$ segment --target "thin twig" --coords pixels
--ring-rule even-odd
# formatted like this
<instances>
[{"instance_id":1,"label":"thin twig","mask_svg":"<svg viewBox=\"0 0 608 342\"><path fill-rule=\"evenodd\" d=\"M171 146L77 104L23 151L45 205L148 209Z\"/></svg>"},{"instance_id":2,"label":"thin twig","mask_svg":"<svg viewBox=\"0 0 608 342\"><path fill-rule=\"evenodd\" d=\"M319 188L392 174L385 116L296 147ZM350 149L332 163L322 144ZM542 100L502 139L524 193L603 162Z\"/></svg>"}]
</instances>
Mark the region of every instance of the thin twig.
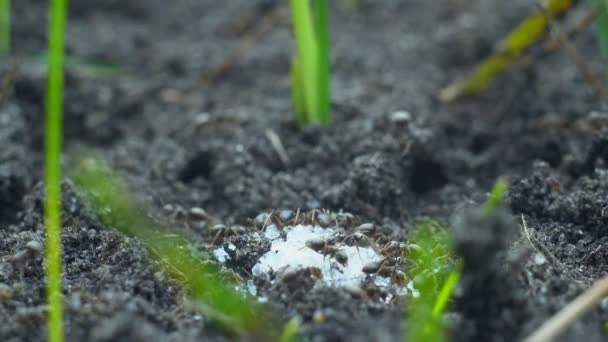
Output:
<instances>
[{"instance_id":1,"label":"thin twig","mask_svg":"<svg viewBox=\"0 0 608 342\"><path fill-rule=\"evenodd\" d=\"M581 278L582 279L587 278L575 270L570 270L542 244L535 238L531 235L527 225L527 223L523 214L521 214L521 218L524 235L527 239L535 251L541 254L555 267L560 270L565 274L572 280L576 282L582 282ZM575 278L572 274L576 275Z\"/></svg>"},{"instance_id":2,"label":"thin twig","mask_svg":"<svg viewBox=\"0 0 608 342\"><path fill-rule=\"evenodd\" d=\"M562 28L561 25L548 11L544 10L543 13L547 16L549 24L555 33L557 38L565 49L566 53L574 63L578 71L582 77L591 87L594 94L597 98L608 98L608 92L601 80L596 75L591 66L586 62L584 57L575 45L571 43L568 36Z\"/></svg>"},{"instance_id":3,"label":"thin twig","mask_svg":"<svg viewBox=\"0 0 608 342\"><path fill-rule=\"evenodd\" d=\"M290 163L290 159L284 146L278 134L271 129L267 129L265 132L266 136L275 150L281 161L285 166L289 166Z\"/></svg>"},{"instance_id":4,"label":"thin twig","mask_svg":"<svg viewBox=\"0 0 608 342\"><path fill-rule=\"evenodd\" d=\"M599 280L590 288L584 292L560 311L543 324L540 328L524 339L524 342L545 342L554 341L558 335L571 325L574 321L590 311L595 307L599 305L604 298L608 295L608 275Z\"/></svg>"},{"instance_id":5,"label":"thin twig","mask_svg":"<svg viewBox=\"0 0 608 342\"><path fill-rule=\"evenodd\" d=\"M0 102L4 100L8 93L13 81L16 79L19 69L19 65L17 62L13 64L0 84Z\"/></svg>"},{"instance_id":6,"label":"thin twig","mask_svg":"<svg viewBox=\"0 0 608 342\"><path fill-rule=\"evenodd\" d=\"M575 24L563 33L570 39L577 34L586 31L600 14L603 10L603 6L595 6L587 11ZM548 41L544 44L544 48L548 50L554 50L560 48L562 45L562 41L558 37L554 37Z\"/></svg>"},{"instance_id":7,"label":"thin twig","mask_svg":"<svg viewBox=\"0 0 608 342\"><path fill-rule=\"evenodd\" d=\"M283 7L280 5L276 5L277 6L267 14L257 23L255 27L242 38L237 46L233 49L224 62L211 68L201 79L197 88L204 88L223 76L240 61L245 52L266 32L273 27Z\"/></svg>"}]
</instances>

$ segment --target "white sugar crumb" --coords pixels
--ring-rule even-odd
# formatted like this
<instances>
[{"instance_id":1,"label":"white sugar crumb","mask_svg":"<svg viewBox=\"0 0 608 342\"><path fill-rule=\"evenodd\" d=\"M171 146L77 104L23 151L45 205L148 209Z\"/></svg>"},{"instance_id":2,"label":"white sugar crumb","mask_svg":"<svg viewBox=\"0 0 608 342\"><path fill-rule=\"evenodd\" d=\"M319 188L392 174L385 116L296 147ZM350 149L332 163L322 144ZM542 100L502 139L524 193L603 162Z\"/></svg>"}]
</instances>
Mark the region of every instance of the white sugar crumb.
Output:
<instances>
[{"instance_id":1,"label":"white sugar crumb","mask_svg":"<svg viewBox=\"0 0 608 342\"><path fill-rule=\"evenodd\" d=\"M273 271L278 272L289 266L296 268L307 268L312 267L320 269L323 275L322 279L327 285L339 287L352 285L357 287L367 275L362 270L364 266L372 262L380 262L383 258L371 248L365 247L341 246L339 250L347 256L347 263L343 265L330 255L324 255L307 247L306 242L310 240L328 240L334 232L332 229L325 229L319 226L297 225L298 226L285 228L286 238L277 238L273 240L270 251L263 255L258 262L252 269L252 275L257 276Z\"/></svg>"},{"instance_id":2,"label":"white sugar crumb","mask_svg":"<svg viewBox=\"0 0 608 342\"><path fill-rule=\"evenodd\" d=\"M225 251L223 247L221 247L214 249L213 252L212 252L214 256L219 262L224 263L228 260L230 260L230 258L229 254Z\"/></svg>"},{"instance_id":3,"label":"white sugar crumb","mask_svg":"<svg viewBox=\"0 0 608 342\"><path fill-rule=\"evenodd\" d=\"M280 232L276 226L275 225L271 225L267 227L266 228L264 234L265 237L270 240L274 240L280 237Z\"/></svg>"}]
</instances>

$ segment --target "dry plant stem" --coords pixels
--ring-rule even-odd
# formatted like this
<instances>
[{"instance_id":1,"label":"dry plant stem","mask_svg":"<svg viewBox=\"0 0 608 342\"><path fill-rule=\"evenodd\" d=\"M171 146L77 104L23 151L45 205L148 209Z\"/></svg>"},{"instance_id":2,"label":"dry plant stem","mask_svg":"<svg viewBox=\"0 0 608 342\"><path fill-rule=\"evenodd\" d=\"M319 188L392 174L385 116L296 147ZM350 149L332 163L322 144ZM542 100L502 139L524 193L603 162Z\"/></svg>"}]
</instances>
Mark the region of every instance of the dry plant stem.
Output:
<instances>
[{"instance_id":1,"label":"dry plant stem","mask_svg":"<svg viewBox=\"0 0 608 342\"><path fill-rule=\"evenodd\" d=\"M15 63L10 69L5 77L1 80L0 81L0 103L1 103L8 93L13 81L16 79L19 70L18 65L18 63Z\"/></svg>"},{"instance_id":2,"label":"dry plant stem","mask_svg":"<svg viewBox=\"0 0 608 342\"><path fill-rule=\"evenodd\" d=\"M223 76L240 61L247 50L265 33L273 27L281 11L285 7L278 5L273 9L260 20L251 31L246 34L240 41L238 45L222 63L211 68L201 79L198 86L200 88L205 88Z\"/></svg>"},{"instance_id":3,"label":"dry plant stem","mask_svg":"<svg viewBox=\"0 0 608 342\"><path fill-rule=\"evenodd\" d=\"M570 270L556 257L548 250L546 246L542 245L538 240L531 235L526 222L524 215L522 213L521 217L523 232L526 238L532 247L535 251L541 254L548 260L551 265L562 272L566 275L573 281L579 283L583 283L583 279L587 278L576 270Z\"/></svg>"},{"instance_id":4,"label":"dry plant stem","mask_svg":"<svg viewBox=\"0 0 608 342\"><path fill-rule=\"evenodd\" d=\"M265 132L266 136L271 143L272 146L275 150L281 161L285 166L289 166L290 162L290 159L284 146L280 138L277 133L270 129L267 129Z\"/></svg>"},{"instance_id":5,"label":"dry plant stem","mask_svg":"<svg viewBox=\"0 0 608 342\"><path fill-rule=\"evenodd\" d=\"M597 6L587 11L575 24L575 25L564 32L565 36L570 39L577 34L586 31L593 23L596 18L600 15L603 10L601 6ZM560 48L562 45L562 39L559 37L555 37L546 42L544 46L545 50L554 50Z\"/></svg>"},{"instance_id":6,"label":"dry plant stem","mask_svg":"<svg viewBox=\"0 0 608 342\"><path fill-rule=\"evenodd\" d=\"M531 335L524 339L524 342L545 342L554 341L558 335L571 325L574 321L590 311L600 303L608 294L608 275L599 280L590 288L579 296L546 322L537 330Z\"/></svg>"},{"instance_id":7,"label":"dry plant stem","mask_svg":"<svg viewBox=\"0 0 608 342\"><path fill-rule=\"evenodd\" d=\"M590 65L586 62L584 57L580 52L577 47L573 45L557 20L549 13L547 11L543 12L547 15L549 24L556 34L558 40L565 49L565 51L570 58L574 63L578 71L582 77L590 86L594 94L598 98L608 98L608 92L601 81L596 76Z\"/></svg>"}]
</instances>

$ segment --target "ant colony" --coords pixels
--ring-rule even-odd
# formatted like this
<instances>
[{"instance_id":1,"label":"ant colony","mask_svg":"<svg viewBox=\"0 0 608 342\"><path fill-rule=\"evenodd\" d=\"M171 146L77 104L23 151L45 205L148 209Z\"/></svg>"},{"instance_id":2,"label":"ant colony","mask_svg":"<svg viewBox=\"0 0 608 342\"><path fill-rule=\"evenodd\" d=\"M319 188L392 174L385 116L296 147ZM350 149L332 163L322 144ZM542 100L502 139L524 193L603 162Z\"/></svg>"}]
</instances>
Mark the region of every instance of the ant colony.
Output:
<instances>
[{"instance_id":1,"label":"ant colony","mask_svg":"<svg viewBox=\"0 0 608 342\"><path fill-rule=\"evenodd\" d=\"M389 244L397 248L384 248L368 237L374 228L371 224L363 224L353 233L347 234L338 227L324 227L314 224L300 224L279 227L273 224L263 227L263 232L254 232L255 239L270 241L270 250L261 256L250 272L255 278L281 279L303 270L312 271L318 280L315 286L343 287L349 289L360 288L373 284L378 288L386 290L388 295L384 300L389 301L397 296L412 295L416 296L416 291L400 269L394 265L396 260L389 261L388 254L400 249L400 243L393 241ZM226 262L231 252L235 252L236 246L227 243L225 251L223 246L212 251L220 262ZM402 254L397 251L396 255Z\"/></svg>"}]
</instances>

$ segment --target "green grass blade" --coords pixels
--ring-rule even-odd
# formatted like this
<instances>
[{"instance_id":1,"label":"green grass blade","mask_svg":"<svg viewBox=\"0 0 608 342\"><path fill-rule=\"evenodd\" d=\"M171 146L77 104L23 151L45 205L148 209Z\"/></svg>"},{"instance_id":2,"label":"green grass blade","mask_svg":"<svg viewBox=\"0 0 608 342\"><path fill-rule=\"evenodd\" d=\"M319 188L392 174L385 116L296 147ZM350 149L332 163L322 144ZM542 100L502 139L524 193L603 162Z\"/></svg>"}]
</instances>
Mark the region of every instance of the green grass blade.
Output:
<instances>
[{"instance_id":1,"label":"green grass blade","mask_svg":"<svg viewBox=\"0 0 608 342\"><path fill-rule=\"evenodd\" d=\"M489 216L493 214L502 201L508 189L508 182L504 177L500 177L495 183L491 191L490 195L487 199L482 208L483 215Z\"/></svg>"},{"instance_id":2,"label":"green grass blade","mask_svg":"<svg viewBox=\"0 0 608 342\"><path fill-rule=\"evenodd\" d=\"M318 85L318 48L314 30L309 0L290 0L295 37L297 48L297 57L300 67L300 74L302 81L302 91L306 106L306 111L311 122L320 122L319 114L317 110L319 107L319 98L317 93Z\"/></svg>"},{"instance_id":3,"label":"green grass blade","mask_svg":"<svg viewBox=\"0 0 608 342\"><path fill-rule=\"evenodd\" d=\"M64 69L92 77L113 77L122 75L129 72L126 68L122 66L100 58L95 58L64 54ZM34 63L45 63L48 59L48 51L45 50L27 57Z\"/></svg>"},{"instance_id":4,"label":"green grass blade","mask_svg":"<svg viewBox=\"0 0 608 342\"><path fill-rule=\"evenodd\" d=\"M608 59L608 8L604 0L590 0L590 3L595 7L599 7L602 9L600 13L601 13L596 19L595 26L598 43L602 56L606 59Z\"/></svg>"},{"instance_id":5,"label":"green grass blade","mask_svg":"<svg viewBox=\"0 0 608 342\"><path fill-rule=\"evenodd\" d=\"M145 211L109 169L93 158L81 160L73 170L72 176L78 186L81 194L97 213L98 217L103 223L143 242L154 257L162 262L167 272L188 289L194 302L203 312L207 318L215 323L216 327L231 335L241 335L245 332L255 335L266 336L272 333L269 328L274 320L272 316L255 302L237 292L234 283L220 276L219 271L215 264L194 255L186 239L173 229L159 224L148 217Z\"/></svg>"},{"instance_id":6,"label":"green grass blade","mask_svg":"<svg viewBox=\"0 0 608 342\"><path fill-rule=\"evenodd\" d=\"M317 111L319 116L320 122L325 125L329 124L330 120L330 56L329 50L330 40L328 10L328 0L314 0L315 20L315 30L317 39L318 53L318 83L317 87L318 99L318 107Z\"/></svg>"},{"instance_id":7,"label":"green grass blade","mask_svg":"<svg viewBox=\"0 0 608 342\"><path fill-rule=\"evenodd\" d=\"M298 331L299 331L300 327L300 323L299 319L295 318L293 318L286 324L279 338L278 342L292 342L296 341Z\"/></svg>"},{"instance_id":8,"label":"green grass blade","mask_svg":"<svg viewBox=\"0 0 608 342\"><path fill-rule=\"evenodd\" d=\"M11 25L10 0L0 0L0 55L7 54L10 52L10 45Z\"/></svg>"},{"instance_id":9,"label":"green grass blade","mask_svg":"<svg viewBox=\"0 0 608 342\"><path fill-rule=\"evenodd\" d=\"M49 307L48 322L48 341L53 342L63 342L63 317L61 275L62 270L61 239L61 190L60 186L61 174L62 121L63 99L63 70L65 19L67 11L67 5L65 0L52 0L49 15L49 47L46 124L45 145L45 170L46 198L45 207L47 275L47 299Z\"/></svg>"},{"instance_id":10,"label":"green grass blade","mask_svg":"<svg viewBox=\"0 0 608 342\"><path fill-rule=\"evenodd\" d=\"M432 315L435 319L439 319L446 309L447 305L460 278L460 272L454 269L450 274L446 280L436 300L432 311Z\"/></svg>"},{"instance_id":11,"label":"green grass blade","mask_svg":"<svg viewBox=\"0 0 608 342\"><path fill-rule=\"evenodd\" d=\"M575 6L576 0L547 0L543 2L544 9L536 12L527 17L506 36L499 46L497 50L478 64L465 78L452 83L440 91L439 97L442 101L449 102L461 97L478 94L488 88L499 74L505 71L519 59L527 49L540 40L546 34L551 18L556 18L563 15Z\"/></svg>"},{"instance_id":12,"label":"green grass blade","mask_svg":"<svg viewBox=\"0 0 608 342\"><path fill-rule=\"evenodd\" d=\"M429 219L417 221L409 240L410 245L417 248L410 248L406 260L408 272L408 278L412 280L414 288L418 291L418 296L413 295L407 302L406 312L407 316L407 333L404 337L404 341L418 341L441 342L446 341L445 329L440 315L445 309L458 279L453 275L456 262L452 257L451 240L446 228L437 222Z\"/></svg>"},{"instance_id":13,"label":"green grass blade","mask_svg":"<svg viewBox=\"0 0 608 342\"><path fill-rule=\"evenodd\" d=\"M303 92L303 82L301 74L301 67L298 58L294 57L292 60L290 75L292 87L291 88L291 94L293 105L294 110L296 115L296 120L299 127L303 127L308 123L305 100Z\"/></svg>"}]
</instances>

